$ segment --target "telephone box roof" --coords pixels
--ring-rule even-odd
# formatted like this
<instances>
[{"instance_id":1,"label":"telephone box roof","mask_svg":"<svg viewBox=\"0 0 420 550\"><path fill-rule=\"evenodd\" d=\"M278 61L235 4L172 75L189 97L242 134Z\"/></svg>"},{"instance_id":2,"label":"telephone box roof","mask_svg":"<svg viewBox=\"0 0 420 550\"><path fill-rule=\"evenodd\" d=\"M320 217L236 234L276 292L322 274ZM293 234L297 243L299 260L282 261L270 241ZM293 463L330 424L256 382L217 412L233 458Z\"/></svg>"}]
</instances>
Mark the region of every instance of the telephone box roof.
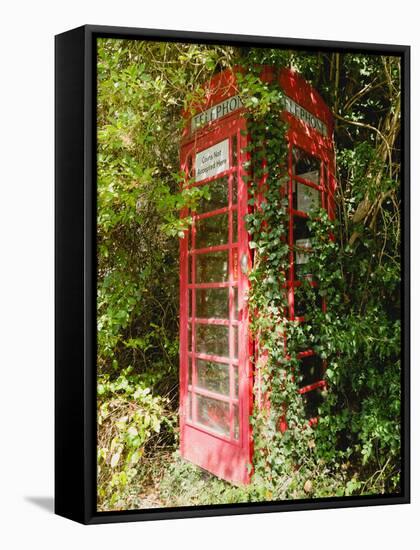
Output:
<instances>
[{"instance_id":1,"label":"telephone box roof","mask_svg":"<svg viewBox=\"0 0 420 550\"><path fill-rule=\"evenodd\" d=\"M296 71L286 68L279 69L269 66L263 66L261 70L261 79L266 82L277 81L285 96L285 117L288 122L299 118L301 123L311 126L321 132L324 138L331 140L333 135L334 123L333 115L318 91ZM237 73L244 73L244 69L239 66L225 70L213 76L201 89L203 95L191 108L183 113L184 118L188 121L183 133L183 140L187 141L192 138L196 130L193 124L193 119L198 116L202 117L210 111L210 116L204 117L205 123L200 131L211 131L219 117L212 118L211 113L213 107L221 108L229 98L238 97L240 103L241 95L236 76ZM235 110L235 114L244 110L242 103ZM222 113L223 118L232 114L227 107L226 114Z\"/></svg>"}]
</instances>

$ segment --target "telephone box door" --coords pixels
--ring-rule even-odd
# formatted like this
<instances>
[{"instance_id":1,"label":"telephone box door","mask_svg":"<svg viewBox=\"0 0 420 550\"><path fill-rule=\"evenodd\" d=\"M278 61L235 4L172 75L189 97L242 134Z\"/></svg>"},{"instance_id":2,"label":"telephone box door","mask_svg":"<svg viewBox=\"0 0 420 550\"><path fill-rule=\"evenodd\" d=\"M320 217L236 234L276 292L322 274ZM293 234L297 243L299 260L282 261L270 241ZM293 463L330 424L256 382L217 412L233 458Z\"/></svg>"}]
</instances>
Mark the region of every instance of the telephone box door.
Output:
<instances>
[{"instance_id":1,"label":"telephone box door","mask_svg":"<svg viewBox=\"0 0 420 550\"><path fill-rule=\"evenodd\" d=\"M252 391L249 366L248 317L246 305L246 295L248 287L246 272L250 263L247 234L244 219L247 209L247 191L241 176L241 149L245 144L241 131L245 128L243 119L228 117L230 119L202 137L184 145L181 151L181 167L197 186L208 186L210 198L202 198L196 210L184 213L192 217L192 226L181 241L180 262L180 402L181 453L184 458L222 478L235 483L249 483L250 465L250 438L249 421Z\"/></svg>"}]
</instances>

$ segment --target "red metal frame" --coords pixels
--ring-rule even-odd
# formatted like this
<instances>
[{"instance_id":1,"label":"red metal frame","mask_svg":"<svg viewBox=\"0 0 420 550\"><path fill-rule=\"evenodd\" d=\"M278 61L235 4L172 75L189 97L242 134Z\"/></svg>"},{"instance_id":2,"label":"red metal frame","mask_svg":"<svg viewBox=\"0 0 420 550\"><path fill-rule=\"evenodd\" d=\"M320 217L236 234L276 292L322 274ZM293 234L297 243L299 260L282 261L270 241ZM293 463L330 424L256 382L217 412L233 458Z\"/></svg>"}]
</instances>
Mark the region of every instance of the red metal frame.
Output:
<instances>
[{"instance_id":1,"label":"red metal frame","mask_svg":"<svg viewBox=\"0 0 420 550\"><path fill-rule=\"evenodd\" d=\"M244 170L243 165L249 154L241 152L247 143L245 118L241 108L193 132L189 123L185 128L181 150L181 166L188 178L194 178L194 159L196 154L229 138L229 168L222 173L192 185L206 185L227 178L228 186L228 203L213 211L202 213L189 213L193 219L192 227L180 241L180 419L181 453L183 457L222 478L237 483L249 483L252 464L252 436L249 418L252 410L254 375L249 361L257 342L252 342L248 329L247 295L249 284L247 276L240 267L240 259L245 256L248 267L252 264L248 237L243 216L249 211L247 187L243 180ZM327 136L323 135L289 112L284 111L282 115L288 126L288 172L289 230L290 264L286 283L289 319L305 323L304 317L295 316L295 290L302 284L295 276L295 257L294 220L305 218L307 214L293 208L293 185L305 185L320 192L321 203L332 219L334 215L335 166L332 138L333 121L330 112L316 91L296 73L283 69L278 75L268 67L263 72L263 77L268 80L276 79L287 96L323 122L328 129ZM196 222L224 214L228 215L228 243L196 249ZM228 288L228 314L226 318L196 317L197 308L196 291L202 289L219 289ZM204 103L194 107L203 111L237 94L235 78L232 72L226 71L215 76L209 83ZM227 277L222 281L200 282L196 280L197 260L200 256L224 251L228 254ZM222 356L197 350L197 328L212 327L226 327L228 335L228 353ZM228 391L224 394L198 384L198 360L214 362L228 368ZM293 173L293 150L294 146L320 161L319 184ZM325 380L318 380L299 389L299 394L306 395L326 386ZM214 407L207 406L205 422L200 422L198 403L203 397L214 401ZM312 349L299 352L298 358L315 356ZM215 426L223 421L228 428L224 433L215 430ZM237 184L237 202L233 203L233 183L235 177ZM233 217L236 213L237 240L233 234ZM236 143L236 164L233 163L232 142ZM279 424L281 430L288 429L284 421ZM235 410L239 418L235 429ZM321 307L327 308L324 299ZM310 423L315 423L317 419L311 418ZM188 121L190 114L184 113ZM315 289L316 283L310 282ZM237 302L235 311L235 293Z\"/></svg>"}]
</instances>

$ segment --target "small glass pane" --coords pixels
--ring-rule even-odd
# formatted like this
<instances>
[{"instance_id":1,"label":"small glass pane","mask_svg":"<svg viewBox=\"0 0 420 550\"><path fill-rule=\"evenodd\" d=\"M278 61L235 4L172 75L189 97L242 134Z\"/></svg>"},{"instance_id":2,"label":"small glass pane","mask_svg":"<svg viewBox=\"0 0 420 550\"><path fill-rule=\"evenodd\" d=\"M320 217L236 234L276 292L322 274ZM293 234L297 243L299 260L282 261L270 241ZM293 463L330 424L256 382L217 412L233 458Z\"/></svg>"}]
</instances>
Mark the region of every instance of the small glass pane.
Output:
<instances>
[{"instance_id":1,"label":"small glass pane","mask_svg":"<svg viewBox=\"0 0 420 550\"><path fill-rule=\"evenodd\" d=\"M321 358L317 355L312 355L314 356L305 357L300 360L300 374L301 376L300 387L304 387L315 383L323 379L323 363Z\"/></svg>"},{"instance_id":2,"label":"small glass pane","mask_svg":"<svg viewBox=\"0 0 420 550\"><path fill-rule=\"evenodd\" d=\"M205 426L218 433L226 436L230 436L229 415L229 404L218 400L202 396L197 394L196 396L197 402L197 422Z\"/></svg>"},{"instance_id":3,"label":"small glass pane","mask_svg":"<svg viewBox=\"0 0 420 550\"><path fill-rule=\"evenodd\" d=\"M205 254L196 254L196 283L222 282L227 281L228 275L228 251L220 251L216 252L212 252Z\"/></svg>"},{"instance_id":4,"label":"small glass pane","mask_svg":"<svg viewBox=\"0 0 420 550\"><path fill-rule=\"evenodd\" d=\"M228 296L229 288L212 288L208 289L196 289L196 317L201 318L213 318L228 319L229 315L229 305Z\"/></svg>"},{"instance_id":5,"label":"small glass pane","mask_svg":"<svg viewBox=\"0 0 420 550\"><path fill-rule=\"evenodd\" d=\"M237 216L237 212L238 211L234 210L232 212L232 243L234 243L238 242L238 231Z\"/></svg>"},{"instance_id":6,"label":"small glass pane","mask_svg":"<svg viewBox=\"0 0 420 550\"><path fill-rule=\"evenodd\" d=\"M308 154L304 150L294 147L293 150L293 164L294 174L314 182L315 183L319 183L320 164L320 160L312 155Z\"/></svg>"},{"instance_id":7,"label":"small glass pane","mask_svg":"<svg viewBox=\"0 0 420 550\"><path fill-rule=\"evenodd\" d=\"M193 290L189 289L188 294L188 317L192 318L192 291Z\"/></svg>"},{"instance_id":8,"label":"small glass pane","mask_svg":"<svg viewBox=\"0 0 420 550\"><path fill-rule=\"evenodd\" d=\"M233 298L234 302L233 307L233 311L234 319L237 320L238 318L238 291L237 287L233 287Z\"/></svg>"},{"instance_id":9,"label":"small glass pane","mask_svg":"<svg viewBox=\"0 0 420 550\"><path fill-rule=\"evenodd\" d=\"M191 283L192 283L192 271L193 259L192 254L188 254L188 282Z\"/></svg>"},{"instance_id":10,"label":"small glass pane","mask_svg":"<svg viewBox=\"0 0 420 550\"><path fill-rule=\"evenodd\" d=\"M198 220L196 222L196 227L195 248L197 249L226 244L228 241L228 213L225 213Z\"/></svg>"},{"instance_id":11,"label":"small glass pane","mask_svg":"<svg viewBox=\"0 0 420 550\"><path fill-rule=\"evenodd\" d=\"M203 213L211 211L220 209L228 206L228 180L226 176L224 178L207 183L206 185L209 189L209 193L210 197L208 199L204 198L200 199L199 205L197 209L197 213Z\"/></svg>"},{"instance_id":12,"label":"small glass pane","mask_svg":"<svg viewBox=\"0 0 420 550\"><path fill-rule=\"evenodd\" d=\"M238 407L239 406L235 405L233 407L234 415L233 422L233 435L235 440L239 440L239 420Z\"/></svg>"},{"instance_id":13,"label":"small glass pane","mask_svg":"<svg viewBox=\"0 0 420 550\"><path fill-rule=\"evenodd\" d=\"M191 385L192 383L192 360L190 356L188 359L188 385Z\"/></svg>"},{"instance_id":14,"label":"small glass pane","mask_svg":"<svg viewBox=\"0 0 420 550\"><path fill-rule=\"evenodd\" d=\"M237 137L238 136L234 135L232 137L232 166L235 166L237 162Z\"/></svg>"},{"instance_id":15,"label":"small glass pane","mask_svg":"<svg viewBox=\"0 0 420 550\"><path fill-rule=\"evenodd\" d=\"M229 356L229 330L228 326L196 324L196 352L204 353L213 355L224 356Z\"/></svg>"},{"instance_id":16,"label":"small glass pane","mask_svg":"<svg viewBox=\"0 0 420 550\"><path fill-rule=\"evenodd\" d=\"M192 420L192 393L190 392L188 392L187 401L187 420L190 421Z\"/></svg>"},{"instance_id":17,"label":"small glass pane","mask_svg":"<svg viewBox=\"0 0 420 550\"><path fill-rule=\"evenodd\" d=\"M311 232L308 223L308 219L298 216L294 216L294 225L293 229L294 233L294 241L305 239L309 239L311 236Z\"/></svg>"},{"instance_id":18,"label":"small glass pane","mask_svg":"<svg viewBox=\"0 0 420 550\"><path fill-rule=\"evenodd\" d=\"M236 170L232 175L232 204L234 205L237 203L238 199L238 178Z\"/></svg>"},{"instance_id":19,"label":"small glass pane","mask_svg":"<svg viewBox=\"0 0 420 550\"><path fill-rule=\"evenodd\" d=\"M233 348L234 358L238 358L238 328L237 326L233 326Z\"/></svg>"},{"instance_id":20,"label":"small glass pane","mask_svg":"<svg viewBox=\"0 0 420 550\"><path fill-rule=\"evenodd\" d=\"M234 365L233 367L234 377L234 397L237 398L238 398L239 392L239 385L238 370L238 366Z\"/></svg>"},{"instance_id":21,"label":"small glass pane","mask_svg":"<svg viewBox=\"0 0 420 550\"><path fill-rule=\"evenodd\" d=\"M188 162L187 167L188 171L188 175L191 179L193 176L193 156L191 153L188 157Z\"/></svg>"},{"instance_id":22,"label":"small glass pane","mask_svg":"<svg viewBox=\"0 0 420 550\"><path fill-rule=\"evenodd\" d=\"M293 208L308 214L313 211L316 211L320 206L320 192L312 187L298 182L296 185L296 192L293 193L294 201Z\"/></svg>"},{"instance_id":23,"label":"small glass pane","mask_svg":"<svg viewBox=\"0 0 420 550\"><path fill-rule=\"evenodd\" d=\"M228 396L229 394L229 365L227 364L218 363L207 361L197 359L197 386L212 391Z\"/></svg>"},{"instance_id":24,"label":"small glass pane","mask_svg":"<svg viewBox=\"0 0 420 550\"><path fill-rule=\"evenodd\" d=\"M309 260L309 256L311 251L311 240L307 238L302 239L297 239L295 242L294 256L295 274L295 278L300 278L304 277L308 278L312 278L309 272L310 266L307 265Z\"/></svg>"},{"instance_id":25,"label":"small glass pane","mask_svg":"<svg viewBox=\"0 0 420 550\"><path fill-rule=\"evenodd\" d=\"M317 417L319 414L319 408L323 402L322 389L318 388L314 390L306 393L302 396L303 400L304 408L306 416L308 419Z\"/></svg>"},{"instance_id":26,"label":"small glass pane","mask_svg":"<svg viewBox=\"0 0 420 550\"><path fill-rule=\"evenodd\" d=\"M192 324L188 323L188 351L192 351L192 334L191 325Z\"/></svg>"},{"instance_id":27,"label":"small glass pane","mask_svg":"<svg viewBox=\"0 0 420 550\"><path fill-rule=\"evenodd\" d=\"M187 232L187 239L188 247L188 251L190 251L192 247L192 229L190 228Z\"/></svg>"}]
</instances>

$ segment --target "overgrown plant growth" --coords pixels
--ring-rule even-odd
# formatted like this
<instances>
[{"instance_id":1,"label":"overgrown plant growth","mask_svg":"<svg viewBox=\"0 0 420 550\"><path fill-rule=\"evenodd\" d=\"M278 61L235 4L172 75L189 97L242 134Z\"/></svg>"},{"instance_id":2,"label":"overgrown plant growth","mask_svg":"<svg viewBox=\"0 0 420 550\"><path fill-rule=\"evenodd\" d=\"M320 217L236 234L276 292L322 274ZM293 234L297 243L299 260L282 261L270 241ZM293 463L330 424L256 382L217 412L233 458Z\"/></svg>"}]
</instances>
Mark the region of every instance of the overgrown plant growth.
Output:
<instances>
[{"instance_id":1,"label":"overgrown plant growth","mask_svg":"<svg viewBox=\"0 0 420 550\"><path fill-rule=\"evenodd\" d=\"M398 492L400 477L400 157L400 71L398 58L336 53L311 54L264 49L243 50L227 47L100 39L98 53L98 508L103 510L346 495ZM179 212L212 192L208 187L180 192L179 145L183 122L182 112L214 73L239 64L246 69L240 76L240 93L248 109L248 127L253 140L247 145L251 163L246 166L251 211L246 220L254 256L249 303L253 315L252 329L264 353L255 358L257 396L270 405L256 408L252 420L255 450L252 484L245 488L234 487L182 462L175 454L178 446L178 234L182 234L188 220L180 220ZM295 67L321 94L334 111L337 166L336 221L329 220L324 211L312 212L313 251L305 268L317 279L319 293L329 304L325 312L314 304L312 287L303 287L310 322L300 326L286 320L284 284L289 249L284 239L288 213L280 192L287 176L281 89L260 80L260 65ZM300 378L297 351L305 340L325 362L328 386L316 428L309 428L297 389ZM278 430L280 421L287 421L287 431ZM287 358L284 352L284 335L287 335Z\"/></svg>"}]
</instances>

